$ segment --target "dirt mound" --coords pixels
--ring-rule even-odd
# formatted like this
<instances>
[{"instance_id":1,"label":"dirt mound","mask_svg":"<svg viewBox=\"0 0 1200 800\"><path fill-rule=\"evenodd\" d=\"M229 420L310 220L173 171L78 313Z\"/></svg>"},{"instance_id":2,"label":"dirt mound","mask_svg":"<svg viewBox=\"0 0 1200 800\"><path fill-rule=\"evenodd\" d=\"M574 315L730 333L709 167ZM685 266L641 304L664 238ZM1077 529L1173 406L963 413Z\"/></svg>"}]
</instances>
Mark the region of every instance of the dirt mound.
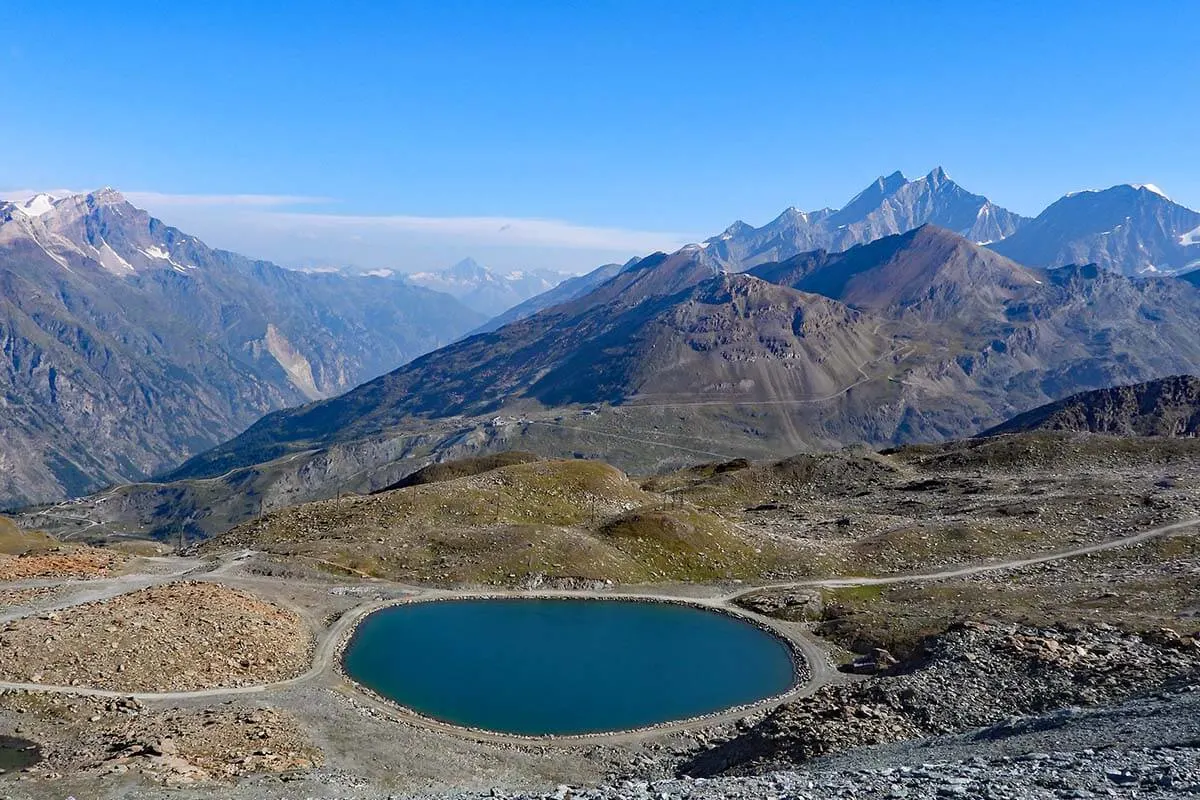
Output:
<instances>
[{"instance_id":1,"label":"dirt mound","mask_svg":"<svg viewBox=\"0 0 1200 800\"><path fill-rule=\"evenodd\" d=\"M61 611L15 620L0 628L0 675L6 681L92 687L125 691L185 691L277 681L300 674L308 665L312 636L298 615L250 594L215 584L189 581L155 587Z\"/></svg>"},{"instance_id":2,"label":"dirt mound","mask_svg":"<svg viewBox=\"0 0 1200 800\"><path fill-rule=\"evenodd\" d=\"M658 543L669 548L695 551L701 549L705 544L705 538L697 528L687 520L662 511L633 511L607 521L600 527L599 532L605 537L636 539Z\"/></svg>"},{"instance_id":3,"label":"dirt mound","mask_svg":"<svg viewBox=\"0 0 1200 800\"><path fill-rule=\"evenodd\" d=\"M832 454L800 454L774 463L765 469L767 473L785 485L806 487L811 486L827 494L857 492L886 481L900 472L897 467L876 455L847 452Z\"/></svg>"},{"instance_id":4,"label":"dirt mound","mask_svg":"<svg viewBox=\"0 0 1200 800\"><path fill-rule=\"evenodd\" d=\"M84 579L107 577L128 560L126 556L104 549L80 546L76 547L62 547L51 550L41 550L29 549L16 556L0 554L0 581L10 581L40 578Z\"/></svg>"},{"instance_id":5,"label":"dirt mound","mask_svg":"<svg viewBox=\"0 0 1200 800\"><path fill-rule=\"evenodd\" d=\"M377 494L398 489L427 484L444 482L486 473L499 468L538 461L540 457L536 454L519 451L508 451L491 455L453 460L429 465L384 488L371 493Z\"/></svg>"}]
</instances>

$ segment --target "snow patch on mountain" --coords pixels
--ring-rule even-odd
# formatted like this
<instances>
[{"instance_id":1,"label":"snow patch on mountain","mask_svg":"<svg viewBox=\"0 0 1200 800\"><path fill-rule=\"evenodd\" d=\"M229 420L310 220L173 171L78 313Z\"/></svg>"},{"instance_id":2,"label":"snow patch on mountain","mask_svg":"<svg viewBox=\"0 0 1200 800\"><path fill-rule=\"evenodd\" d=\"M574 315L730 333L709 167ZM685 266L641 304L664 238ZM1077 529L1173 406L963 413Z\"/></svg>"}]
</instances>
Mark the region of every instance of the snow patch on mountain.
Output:
<instances>
[{"instance_id":1,"label":"snow patch on mountain","mask_svg":"<svg viewBox=\"0 0 1200 800\"><path fill-rule=\"evenodd\" d=\"M55 198L47 193L39 193L25 201L16 204L16 209L26 216L32 218L39 217L54 209Z\"/></svg>"},{"instance_id":2,"label":"snow patch on mountain","mask_svg":"<svg viewBox=\"0 0 1200 800\"><path fill-rule=\"evenodd\" d=\"M195 269L194 266L180 264L172 259L171 254L155 245L143 249L138 250L148 257L154 259L167 261L177 271L184 273L189 269Z\"/></svg>"},{"instance_id":3,"label":"snow patch on mountain","mask_svg":"<svg viewBox=\"0 0 1200 800\"><path fill-rule=\"evenodd\" d=\"M1140 190L1144 189L1160 196L1166 199L1170 200L1170 197L1160 188L1154 184L1150 183L1144 184L1130 184L1132 188Z\"/></svg>"}]
</instances>

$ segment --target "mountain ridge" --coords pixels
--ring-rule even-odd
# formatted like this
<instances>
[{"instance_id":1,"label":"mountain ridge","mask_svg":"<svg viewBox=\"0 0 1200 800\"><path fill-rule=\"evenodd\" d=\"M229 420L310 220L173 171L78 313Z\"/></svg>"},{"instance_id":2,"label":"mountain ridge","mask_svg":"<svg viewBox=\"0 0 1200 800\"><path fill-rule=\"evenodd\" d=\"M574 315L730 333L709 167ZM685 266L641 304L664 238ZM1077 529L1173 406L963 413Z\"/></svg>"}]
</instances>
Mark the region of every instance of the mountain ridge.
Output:
<instances>
[{"instance_id":1,"label":"mountain ridge","mask_svg":"<svg viewBox=\"0 0 1200 800\"><path fill-rule=\"evenodd\" d=\"M1020 414L1001 424L980 433L980 437L1036 431L1074 431L1123 436L1181 436L1194 437L1200 434L1200 378L1193 375L1177 375L1157 380L1078 393Z\"/></svg>"},{"instance_id":2,"label":"mountain ridge","mask_svg":"<svg viewBox=\"0 0 1200 800\"><path fill-rule=\"evenodd\" d=\"M442 270L403 274L403 279L414 285L452 295L469 308L493 318L535 296L551 290L572 276L568 273L545 269L517 270L501 273L492 270L467 257Z\"/></svg>"},{"instance_id":3,"label":"mountain ridge","mask_svg":"<svg viewBox=\"0 0 1200 800\"><path fill-rule=\"evenodd\" d=\"M1030 266L1053 267L1074 263L1094 263L1103 268L1130 274L1185 271L1200 265L1200 213L1172 201L1156 187L1146 184L1122 184L1103 190L1091 190L1070 193L1052 204L1008 238L991 244L991 248L1008 257Z\"/></svg>"},{"instance_id":4,"label":"mountain ridge","mask_svg":"<svg viewBox=\"0 0 1200 800\"><path fill-rule=\"evenodd\" d=\"M188 462L169 477L198 477L315 447L385 434L393 426L460 415L519 414L556 407L607 402L630 413L659 401L691 409L713 404L747 408L728 418L736 428L756 404L796 403L796 412L777 412L790 447L820 439L873 444L931 440L975 430L1022 403L1043 402L1068 391L1175 372L1200 362L1191 326L1200 323L1200 291L1183 281L1133 279L1095 268L1029 269L933 225L833 254L817 252L797 257L793 263L729 274L698 245L637 261L587 295L425 356L341 397L264 418L239 438ZM839 376L804 383L795 370ZM804 325L810 314L830 321L826 330ZM827 274L850 275L848 280L823 281ZM795 326L785 330L783 315Z\"/></svg>"},{"instance_id":5,"label":"mountain ridge","mask_svg":"<svg viewBox=\"0 0 1200 800\"><path fill-rule=\"evenodd\" d=\"M141 479L242 430L267 411L335 394L447 341L480 318L446 296L382 279L299 273L216 249L130 205L116 190L105 190L53 200L32 198L33 215L14 202L0 208L0 395L7 410L1 423L0 502L7 504L57 499L111 483Z\"/></svg>"}]
</instances>

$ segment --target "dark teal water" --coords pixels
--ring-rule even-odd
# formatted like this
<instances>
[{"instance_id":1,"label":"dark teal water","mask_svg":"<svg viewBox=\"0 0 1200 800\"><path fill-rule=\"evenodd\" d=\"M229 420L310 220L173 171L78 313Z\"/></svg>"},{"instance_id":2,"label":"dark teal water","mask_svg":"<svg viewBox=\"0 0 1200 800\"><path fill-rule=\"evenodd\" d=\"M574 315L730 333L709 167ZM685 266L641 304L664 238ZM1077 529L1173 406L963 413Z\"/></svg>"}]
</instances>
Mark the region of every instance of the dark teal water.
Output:
<instances>
[{"instance_id":1,"label":"dark teal water","mask_svg":"<svg viewBox=\"0 0 1200 800\"><path fill-rule=\"evenodd\" d=\"M18 770L38 763L41 759L40 751L36 744L26 740L0 734L0 769L7 771Z\"/></svg>"},{"instance_id":2,"label":"dark teal water","mask_svg":"<svg viewBox=\"0 0 1200 800\"><path fill-rule=\"evenodd\" d=\"M795 677L790 649L778 638L748 623L723 614L675 604L610 601L507 599L432 602L390 607L365 617L344 652L346 674L383 696L427 716L464 726L520 735L578 734L629 729L706 714L770 697L790 689Z\"/></svg>"}]
</instances>

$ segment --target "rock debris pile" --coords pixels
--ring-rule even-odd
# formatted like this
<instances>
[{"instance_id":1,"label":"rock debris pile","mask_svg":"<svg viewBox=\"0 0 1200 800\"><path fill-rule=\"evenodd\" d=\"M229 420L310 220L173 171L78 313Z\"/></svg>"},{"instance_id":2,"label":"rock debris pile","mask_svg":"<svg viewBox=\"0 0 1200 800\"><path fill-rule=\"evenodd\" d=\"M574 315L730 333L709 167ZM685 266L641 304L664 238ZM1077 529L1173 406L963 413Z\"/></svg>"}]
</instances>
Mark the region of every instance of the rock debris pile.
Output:
<instances>
[{"instance_id":1,"label":"rock debris pile","mask_svg":"<svg viewBox=\"0 0 1200 800\"><path fill-rule=\"evenodd\" d=\"M145 692L186 691L278 681L299 674L308 666L313 638L300 616L242 591L211 583L185 581L145 589L111 599L11 621L0 628L0 677L3 681Z\"/></svg>"},{"instance_id":2,"label":"rock debris pile","mask_svg":"<svg viewBox=\"0 0 1200 800\"><path fill-rule=\"evenodd\" d=\"M750 730L695 756L682 770L690 775L744 774L789 768L823 755L853 748L981 727L1012 715L1040 713L1065 707L1115 702L1174 682L1200 680L1200 640L1165 629L1139 634L1127 633L1108 625L1042 628L965 623L928 642L923 663L895 669L892 674L825 688L812 695L783 705Z\"/></svg>"}]
</instances>

